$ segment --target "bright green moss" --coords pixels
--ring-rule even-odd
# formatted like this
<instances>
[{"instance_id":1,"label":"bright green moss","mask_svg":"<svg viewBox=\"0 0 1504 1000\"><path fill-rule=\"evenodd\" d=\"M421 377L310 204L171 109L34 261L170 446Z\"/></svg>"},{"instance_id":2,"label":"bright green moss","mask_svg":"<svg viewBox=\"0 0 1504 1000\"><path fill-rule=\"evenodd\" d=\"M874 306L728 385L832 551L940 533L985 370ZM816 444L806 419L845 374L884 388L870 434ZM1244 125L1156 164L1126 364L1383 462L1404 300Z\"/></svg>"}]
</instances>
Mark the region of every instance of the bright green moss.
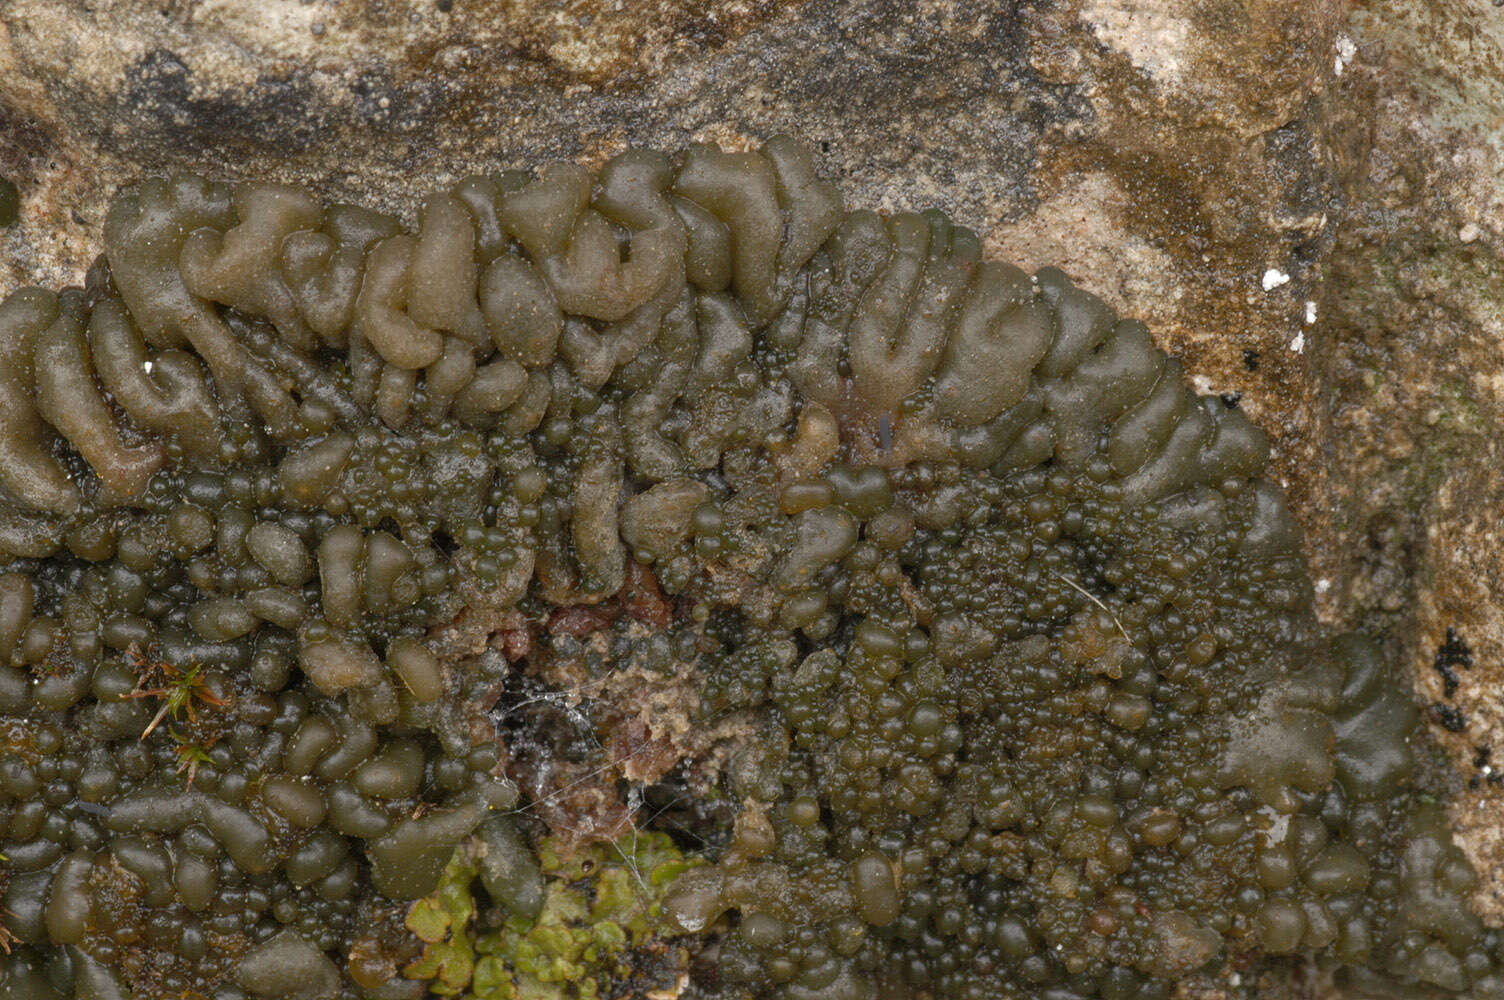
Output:
<instances>
[{"instance_id":1,"label":"bright green moss","mask_svg":"<svg viewBox=\"0 0 1504 1000\"><path fill-rule=\"evenodd\" d=\"M560 856L556 840L544 839L538 858L544 879L544 902L536 916L509 912L505 903L488 898L481 886L484 850L478 838L458 848L435 892L411 905L406 924L426 945L422 955L402 971L410 978L430 980L429 989L440 996L460 996L477 1000L577 1000L616 995L615 987L638 974L630 950L673 933L664 922L661 903L668 886L678 875L702 862L685 856L665 834L641 831L612 844L594 845L567 858Z\"/></svg>"}]
</instances>

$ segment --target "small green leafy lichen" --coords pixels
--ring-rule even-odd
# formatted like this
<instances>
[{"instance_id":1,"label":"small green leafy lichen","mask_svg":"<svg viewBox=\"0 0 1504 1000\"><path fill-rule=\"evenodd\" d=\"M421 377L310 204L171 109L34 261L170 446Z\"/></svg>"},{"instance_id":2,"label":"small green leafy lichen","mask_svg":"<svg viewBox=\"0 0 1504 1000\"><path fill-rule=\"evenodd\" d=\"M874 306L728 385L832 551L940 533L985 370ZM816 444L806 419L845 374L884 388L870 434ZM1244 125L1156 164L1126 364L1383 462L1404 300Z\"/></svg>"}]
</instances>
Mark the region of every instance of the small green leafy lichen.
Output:
<instances>
[{"instance_id":1,"label":"small green leafy lichen","mask_svg":"<svg viewBox=\"0 0 1504 1000\"><path fill-rule=\"evenodd\" d=\"M426 944L421 956L403 970L407 978L429 980L433 994L487 1000L588 1000L615 995L615 987L639 971L628 952L648 946L656 936L670 937L660 910L663 893L679 874L701 862L685 857L666 834L636 831L613 844L596 845L565 858L552 838L542 841L538 859L545 878L544 906L535 920L491 905L478 885L482 849L475 840L461 846L450 861L436 891L412 904L405 925Z\"/></svg>"},{"instance_id":2,"label":"small green leafy lichen","mask_svg":"<svg viewBox=\"0 0 1504 1000\"><path fill-rule=\"evenodd\" d=\"M409 978L433 980L431 988L440 995L452 996L461 993L470 982L474 970L475 958L470 925L475 915L475 901L471 888L479 871L472 845L461 845L447 865L438 888L430 895L415 902L408 913L405 925L426 944L423 955L403 971Z\"/></svg>"}]
</instances>

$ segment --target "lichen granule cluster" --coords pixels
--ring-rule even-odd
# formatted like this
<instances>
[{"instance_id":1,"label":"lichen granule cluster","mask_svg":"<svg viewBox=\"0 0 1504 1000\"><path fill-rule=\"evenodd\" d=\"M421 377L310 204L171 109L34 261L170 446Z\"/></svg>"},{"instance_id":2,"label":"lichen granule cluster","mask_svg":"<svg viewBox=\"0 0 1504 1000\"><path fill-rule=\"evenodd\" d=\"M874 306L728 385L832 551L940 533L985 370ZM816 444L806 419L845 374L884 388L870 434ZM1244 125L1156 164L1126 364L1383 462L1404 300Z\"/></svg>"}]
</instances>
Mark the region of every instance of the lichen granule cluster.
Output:
<instances>
[{"instance_id":1,"label":"lichen granule cluster","mask_svg":"<svg viewBox=\"0 0 1504 1000\"><path fill-rule=\"evenodd\" d=\"M708 1000L1163 1000L1188 973L1252 969L1265 956L1301 955L1409 989L1498 993L1498 940L1468 909L1474 875L1411 775L1414 710L1370 644L1318 630L1296 525L1263 471L1265 439L1235 408L1193 395L1138 321L1123 320L1052 268L1033 275L984 258L976 235L939 215L849 211L796 143L778 138L756 152L623 153L594 175L570 163L467 179L424 200L415 224L273 184L151 179L118 197L85 288L16 291L0 309L0 997L28 998L620 997L665 988Z\"/></svg>"}]
</instances>

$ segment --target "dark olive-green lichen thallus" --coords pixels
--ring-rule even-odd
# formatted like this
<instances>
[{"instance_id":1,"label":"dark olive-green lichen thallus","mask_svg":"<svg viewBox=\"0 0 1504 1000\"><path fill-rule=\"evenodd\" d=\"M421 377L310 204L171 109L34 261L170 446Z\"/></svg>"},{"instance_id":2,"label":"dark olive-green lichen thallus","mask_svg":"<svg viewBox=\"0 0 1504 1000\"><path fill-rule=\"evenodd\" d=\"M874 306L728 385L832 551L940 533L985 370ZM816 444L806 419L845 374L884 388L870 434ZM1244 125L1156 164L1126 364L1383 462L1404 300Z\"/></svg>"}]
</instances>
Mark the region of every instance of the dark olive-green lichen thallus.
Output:
<instances>
[{"instance_id":1,"label":"dark olive-green lichen thallus","mask_svg":"<svg viewBox=\"0 0 1504 1000\"><path fill-rule=\"evenodd\" d=\"M1186 389L1179 363L1054 268L1032 275L984 258L977 235L937 214L850 212L797 143L777 138L756 151L624 152L594 174L569 163L469 177L422 200L413 229L396 218L275 184L151 178L118 197L84 288L18 290L0 306L0 761L0 994L23 996L274 998L506 996L573 963L643 991L681 984L701 1000L1157 1000L1191 972L1243 970L1259 956L1302 955L1414 989L1497 991L1497 939L1468 909L1473 873L1411 781L1414 710L1368 642L1320 633L1295 523L1263 473L1265 439L1238 411ZM630 840L636 815L680 838ZM664 921L626 927L629 896ZM594 912L606 881L622 906ZM592 882L585 860L616 859Z\"/></svg>"},{"instance_id":2,"label":"dark olive-green lichen thallus","mask_svg":"<svg viewBox=\"0 0 1504 1000\"><path fill-rule=\"evenodd\" d=\"M13 182L6 178L0 176L0 228L11 226L18 220L20 206L20 197L18 188Z\"/></svg>"}]
</instances>

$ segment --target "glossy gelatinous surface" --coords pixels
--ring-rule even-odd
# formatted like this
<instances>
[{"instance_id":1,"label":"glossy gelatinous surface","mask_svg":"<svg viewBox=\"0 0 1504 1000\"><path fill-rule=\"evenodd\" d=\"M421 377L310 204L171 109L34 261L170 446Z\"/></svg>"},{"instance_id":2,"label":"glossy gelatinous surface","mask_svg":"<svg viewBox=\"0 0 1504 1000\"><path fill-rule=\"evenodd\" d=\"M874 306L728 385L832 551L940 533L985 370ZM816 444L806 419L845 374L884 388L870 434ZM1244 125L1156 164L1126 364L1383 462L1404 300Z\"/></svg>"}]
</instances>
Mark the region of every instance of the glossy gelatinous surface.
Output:
<instances>
[{"instance_id":1,"label":"glossy gelatinous surface","mask_svg":"<svg viewBox=\"0 0 1504 1000\"><path fill-rule=\"evenodd\" d=\"M12 949L3 984L29 998L89 987L97 996L421 996L429 961L404 918L519 800L556 826L561 796L602 772L599 822L580 841L615 842L616 778L651 791L678 766L723 784L681 827L712 861L678 876L662 907L701 952L692 992L715 998L1162 998L1179 977L1254 953L1304 954L1451 991L1492 988L1495 944L1466 906L1473 873L1410 787L1412 709L1368 644L1317 630L1296 526L1263 470L1264 436L1233 408L1193 395L1149 336L1051 268L1032 275L984 258L976 235L936 214L852 212L790 139L750 152L623 153L595 175L569 163L468 179L423 201L416 226L279 185L154 178L118 198L85 289L17 291L0 306L0 877ZM497 702L518 680L577 669L604 687L693 678L659 716L595 721L608 746L498 728ZM474 867L496 919L546 912L525 856ZM740 753L686 760L684 735L737 720ZM490 996L517 987L492 963Z\"/></svg>"}]
</instances>

